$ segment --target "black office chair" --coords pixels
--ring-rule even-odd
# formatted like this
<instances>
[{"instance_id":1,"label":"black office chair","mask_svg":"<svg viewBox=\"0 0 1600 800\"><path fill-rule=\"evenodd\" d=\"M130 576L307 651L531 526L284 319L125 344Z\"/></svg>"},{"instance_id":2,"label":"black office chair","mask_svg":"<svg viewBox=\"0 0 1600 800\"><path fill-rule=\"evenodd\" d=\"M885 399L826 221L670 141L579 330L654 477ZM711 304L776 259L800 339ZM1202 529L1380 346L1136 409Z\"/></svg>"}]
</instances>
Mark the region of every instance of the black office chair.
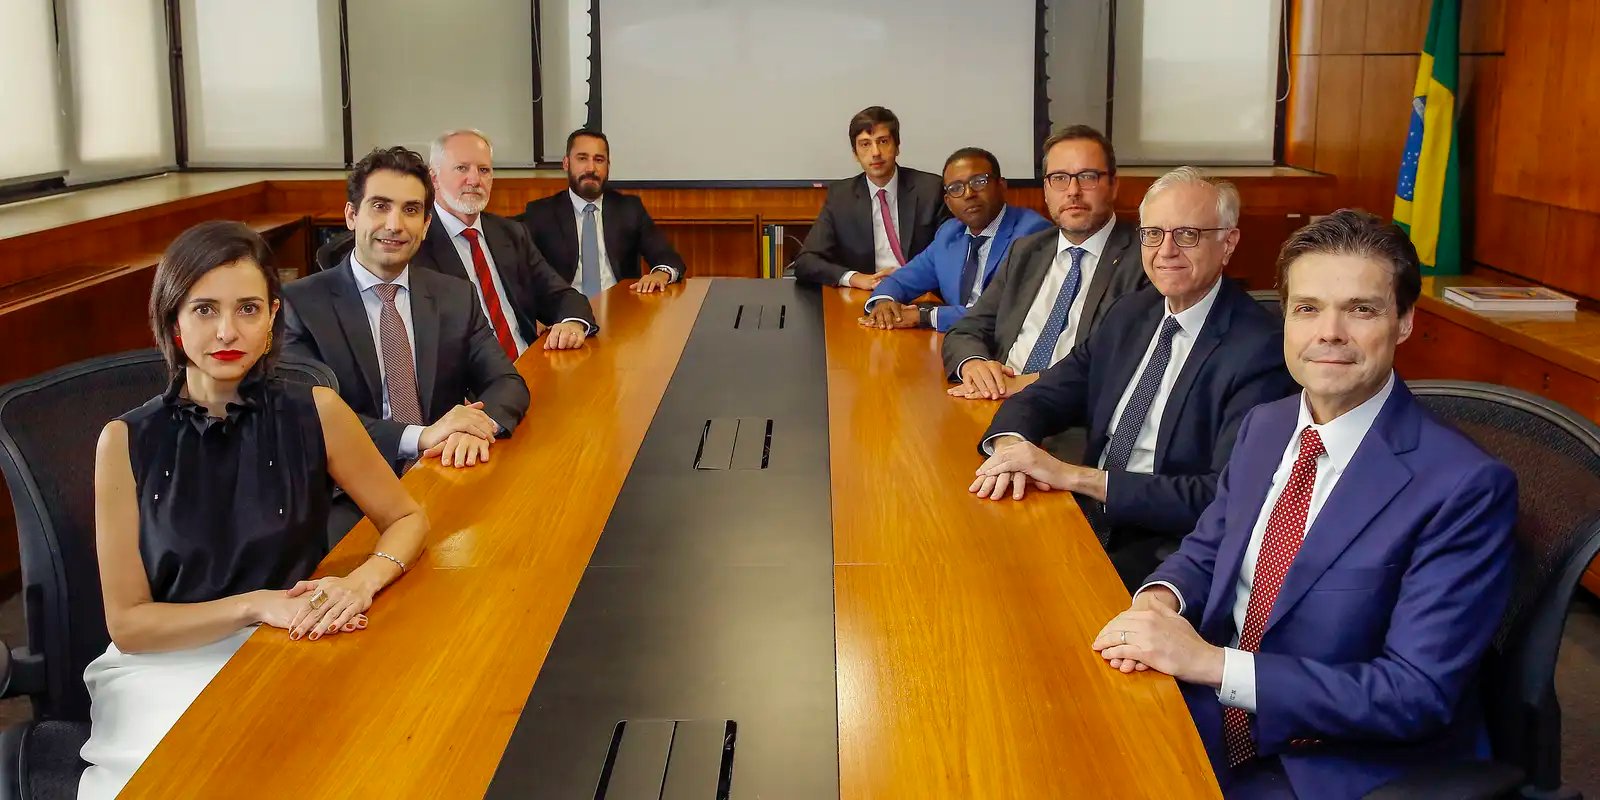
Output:
<instances>
[{"instance_id":1,"label":"black office chair","mask_svg":"<svg viewBox=\"0 0 1600 800\"><path fill-rule=\"evenodd\" d=\"M313 260L316 267L319 271L331 269L337 266L354 248L354 234L348 231L337 232L316 249Z\"/></svg>"},{"instance_id":2,"label":"black office chair","mask_svg":"<svg viewBox=\"0 0 1600 800\"><path fill-rule=\"evenodd\" d=\"M0 388L0 465L15 506L28 646L4 650L1 697L29 696L35 720L0 731L0 798L72 798L84 765L77 755L89 732L89 697L81 676L89 662L103 653L109 641L104 618L94 536L93 470L96 441L104 424L164 391L169 379L159 351L148 349L87 360ZM320 364L280 359L277 373L290 380L338 388L332 372Z\"/></svg>"},{"instance_id":3,"label":"black office chair","mask_svg":"<svg viewBox=\"0 0 1600 800\"><path fill-rule=\"evenodd\" d=\"M1283 310L1279 292L1275 289L1267 289L1263 290L1249 290L1249 296L1274 316L1281 319L1283 315Z\"/></svg>"},{"instance_id":4,"label":"black office chair","mask_svg":"<svg viewBox=\"0 0 1600 800\"><path fill-rule=\"evenodd\" d=\"M1481 679L1494 762L1461 765L1409 776L1368 796L1379 799L1536 797L1573 799L1579 795L1561 786L1560 709L1555 692L1555 665L1570 602L1585 569L1600 550L1600 427L1561 405L1517 389L1472 382L1430 380L1407 383L1423 405L1474 439L1482 448L1512 468L1518 477L1517 567L1512 597L1486 658Z\"/></svg>"}]
</instances>

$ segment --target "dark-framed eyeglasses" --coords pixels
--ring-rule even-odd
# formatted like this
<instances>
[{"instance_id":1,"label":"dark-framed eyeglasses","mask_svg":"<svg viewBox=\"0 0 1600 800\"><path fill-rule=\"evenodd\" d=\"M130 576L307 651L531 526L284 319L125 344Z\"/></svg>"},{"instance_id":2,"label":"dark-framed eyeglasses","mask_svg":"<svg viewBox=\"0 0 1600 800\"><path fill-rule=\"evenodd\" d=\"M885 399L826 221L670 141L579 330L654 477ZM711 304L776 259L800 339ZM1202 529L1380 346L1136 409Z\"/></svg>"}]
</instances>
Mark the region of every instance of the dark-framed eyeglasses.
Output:
<instances>
[{"instance_id":1,"label":"dark-framed eyeglasses","mask_svg":"<svg viewBox=\"0 0 1600 800\"><path fill-rule=\"evenodd\" d=\"M1108 173L1100 170L1090 169L1072 173L1061 171L1049 173L1044 176L1045 183L1055 190L1064 191L1069 189L1071 183L1075 178L1082 190L1091 190L1097 187L1101 181Z\"/></svg>"},{"instance_id":2,"label":"dark-framed eyeglasses","mask_svg":"<svg viewBox=\"0 0 1600 800\"><path fill-rule=\"evenodd\" d=\"M987 173L983 173L972 177L964 181L956 181L946 184L943 188L944 194L950 197L961 197L969 191L976 192L981 191L994 181L994 175Z\"/></svg>"},{"instance_id":3,"label":"dark-framed eyeglasses","mask_svg":"<svg viewBox=\"0 0 1600 800\"><path fill-rule=\"evenodd\" d=\"M1152 248L1160 247L1165 239L1167 234L1171 232L1175 244L1181 248L1192 248L1199 244L1202 234L1208 232L1232 230L1231 228L1223 227L1197 228L1191 227L1181 227L1173 229L1165 229L1158 227L1139 227L1138 232L1139 240L1142 246Z\"/></svg>"}]
</instances>

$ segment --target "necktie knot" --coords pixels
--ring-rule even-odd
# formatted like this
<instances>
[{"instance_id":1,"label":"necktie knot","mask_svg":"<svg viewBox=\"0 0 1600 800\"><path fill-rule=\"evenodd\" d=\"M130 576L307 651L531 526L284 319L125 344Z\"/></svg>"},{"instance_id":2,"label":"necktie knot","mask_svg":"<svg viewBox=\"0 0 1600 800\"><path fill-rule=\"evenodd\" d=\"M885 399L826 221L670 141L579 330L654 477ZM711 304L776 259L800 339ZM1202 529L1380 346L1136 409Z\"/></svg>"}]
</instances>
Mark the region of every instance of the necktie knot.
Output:
<instances>
[{"instance_id":1,"label":"necktie knot","mask_svg":"<svg viewBox=\"0 0 1600 800\"><path fill-rule=\"evenodd\" d=\"M462 236L472 243L476 244L479 237L479 232L473 228L465 228L461 233Z\"/></svg>"},{"instance_id":2,"label":"necktie knot","mask_svg":"<svg viewBox=\"0 0 1600 800\"><path fill-rule=\"evenodd\" d=\"M1071 264L1073 268L1080 268L1084 256L1087 252L1084 248L1078 247L1069 247L1066 252L1068 253L1071 259Z\"/></svg>"},{"instance_id":3,"label":"necktie knot","mask_svg":"<svg viewBox=\"0 0 1600 800\"><path fill-rule=\"evenodd\" d=\"M584 206L583 211L586 214L591 214L591 215L597 211L597 206L593 203L589 203Z\"/></svg>"},{"instance_id":4,"label":"necktie knot","mask_svg":"<svg viewBox=\"0 0 1600 800\"><path fill-rule=\"evenodd\" d=\"M1178 322L1175 317L1168 315L1163 322L1160 331L1160 337L1164 340L1169 341L1174 337L1176 333L1182 330L1182 326Z\"/></svg>"},{"instance_id":5,"label":"necktie knot","mask_svg":"<svg viewBox=\"0 0 1600 800\"><path fill-rule=\"evenodd\" d=\"M394 303L400 285L393 283L380 283L373 287L374 291L384 303L389 304Z\"/></svg>"},{"instance_id":6,"label":"necktie knot","mask_svg":"<svg viewBox=\"0 0 1600 800\"><path fill-rule=\"evenodd\" d=\"M1312 427L1308 425L1301 431L1299 460L1313 461L1326 453L1325 446L1318 432Z\"/></svg>"},{"instance_id":7,"label":"necktie knot","mask_svg":"<svg viewBox=\"0 0 1600 800\"><path fill-rule=\"evenodd\" d=\"M969 247L975 249L980 248L988 241L990 237L986 235L969 234Z\"/></svg>"}]
</instances>

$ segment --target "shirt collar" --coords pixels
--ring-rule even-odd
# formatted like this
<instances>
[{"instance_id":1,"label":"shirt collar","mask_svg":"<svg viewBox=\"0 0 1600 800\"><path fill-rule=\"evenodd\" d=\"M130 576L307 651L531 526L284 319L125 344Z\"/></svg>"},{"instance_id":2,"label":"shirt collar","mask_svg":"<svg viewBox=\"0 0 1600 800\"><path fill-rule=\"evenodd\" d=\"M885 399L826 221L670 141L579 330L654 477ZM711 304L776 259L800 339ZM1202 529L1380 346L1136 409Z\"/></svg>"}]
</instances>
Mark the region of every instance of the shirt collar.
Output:
<instances>
[{"instance_id":1,"label":"shirt collar","mask_svg":"<svg viewBox=\"0 0 1600 800\"><path fill-rule=\"evenodd\" d=\"M365 292L378 285L385 282L360 263L356 252L352 249L351 256L351 266L359 291ZM409 294L409 264L392 283L402 287Z\"/></svg>"},{"instance_id":2,"label":"shirt collar","mask_svg":"<svg viewBox=\"0 0 1600 800\"><path fill-rule=\"evenodd\" d=\"M1220 275L1203 299L1183 311L1173 315L1169 312L1164 316L1170 316L1176 319L1178 324L1183 331L1191 337L1197 334L1205 322L1219 294L1222 279Z\"/></svg>"},{"instance_id":3,"label":"shirt collar","mask_svg":"<svg viewBox=\"0 0 1600 800\"><path fill-rule=\"evenodd\" d=\"M1390 396L1395 385L1395 377L1392 370L1385 385L1373 396L1355 408L1322 425L1314 424L1308 400L1303 390L1300 406L1299 417L1296 428L1297 434L1309 425L1316 430L1335 469L1342 473L1354 455Z\"/></svg>"},{"instance_id":4,"label":"shirt collar","mask_svg":"<svg viewBox=\"0 0 1600 800\"><path fill-rule=\"evenodd\" d=\"M989 237L989 242L993 240L1004 217L1008 206L1002 205L1001 210L991 222L981 231L975 235ZM969 229L967 235L972 235Z\"/></svg>"},{"instance_id":5,"label":"shirt collar","mask_svg":"<svg viewBox=\"0 0 1600 800\"><path fill-rule=\"evenodd\" d=\"M888 198L892 205L897 198L897 192L899 171L898 165L887 183L882 188L887 192ZM869 197L875 199L879 187L873 183L869 177L863 175L863 179L866 184Z\"/></svg>"},{"instance_id":6,"label":"shirt collar","mask_svg":"<svg viewBox=\"0 0 1600 800\"><path fill-rule=\"evenodd\" d=\"M451 239L460 236L463 231L469 228L476 230L481 238L483 234L481 222L482 214L478 215L470 226L463 223L453 214L435 201L435 215L441 222Z\"/></svg>"},{"instance_id":7,"label":"shirt collar","mask_svg":"<svg viewBox=\"0 0 1600 800\"><path fill-rule=\"evenodd\" d=\"M568 192L569 198L572 202L575 214L581 215L586 207L591 201L586 200L577 194L569 188ZM602 211L603 200L604 196L603 191L601 196L592 201L595 206L597 212Z\"/></svg>"},{"instance_id":8,"label":"shirt collar","mask_svg":"<svg viewBox=\"0 0 1600 800\"><path fill-rule=\"evenodd\" d=\"M1073 247L1080 247L1095 258L1097 263L1109 239L1112 230L1117 222L1114 214L1101 229L1080 245L1075 245L1066 238L1065 234L1058 231L1058 248L1057 255Z\"/></svg>"}]
</instances>

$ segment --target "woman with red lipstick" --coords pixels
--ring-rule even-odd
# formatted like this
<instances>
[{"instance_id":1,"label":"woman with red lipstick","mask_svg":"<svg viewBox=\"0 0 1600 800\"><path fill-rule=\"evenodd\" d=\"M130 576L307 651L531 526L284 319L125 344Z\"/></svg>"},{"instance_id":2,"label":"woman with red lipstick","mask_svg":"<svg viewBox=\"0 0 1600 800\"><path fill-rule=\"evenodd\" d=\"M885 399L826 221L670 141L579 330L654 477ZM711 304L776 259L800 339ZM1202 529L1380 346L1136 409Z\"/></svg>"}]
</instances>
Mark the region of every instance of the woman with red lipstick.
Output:
<instances>
[{"instance_id":1,"label":"woman with red lipstick","mask_svg":"<svg viewBox=\"0 0 1600 800\"><path fill-rule=\"evenodd\" d=\"M427 518L386 464L356 417L333 390L286 382L274 376L273 327L280 305L277 273L267 244L245 225L208 221L181 234L166 251L157 269L149 306L151 326L173 376L169 390L105 426L96 449L96 538L107 626L113 643L84 672L92 703L92 732L81 754L91 765L82 775L79 798L113 797L196 696L260 624L284 630L289 640L307 642L363 629L374 595L416 561L428 530ZM382 531L373 553L348 575L309 580L324 555L331 486L337 482Z\"/></svg>"}]
</instances>

